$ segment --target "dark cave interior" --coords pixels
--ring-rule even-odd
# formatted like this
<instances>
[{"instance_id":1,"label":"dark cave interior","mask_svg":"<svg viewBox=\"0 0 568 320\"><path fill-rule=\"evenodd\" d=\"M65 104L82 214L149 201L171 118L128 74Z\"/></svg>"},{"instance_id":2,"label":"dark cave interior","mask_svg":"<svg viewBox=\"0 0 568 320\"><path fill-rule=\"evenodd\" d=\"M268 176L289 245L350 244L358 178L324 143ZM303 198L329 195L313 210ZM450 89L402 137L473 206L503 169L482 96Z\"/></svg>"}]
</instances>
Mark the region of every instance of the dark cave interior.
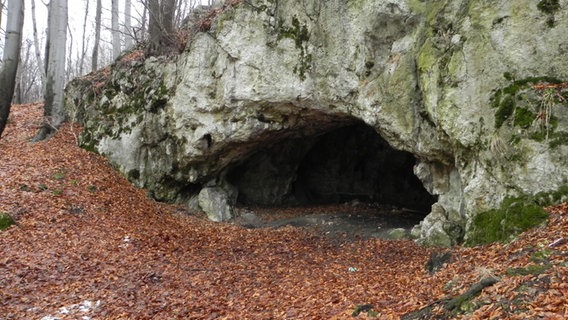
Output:
<instances>
[{"instance_id":1,"label":"dark cave interior","mask_svg":"<svg viewBox=\"0 0 568 320\"><path fill-rule=\"evenodd\" d=\"M227 175L228 181L238 189L238 203L242 205L259 206L300 206L343 203L355 200L367 203L376 203L414 210L426 215L437 198L426 191L421 182L413 173L413 167L416 161L411 153L394 149L372 128L362 122L358 122L311 136L287 139L259 149L240 162L232 166Z\"/></svg>"}]
</instances>

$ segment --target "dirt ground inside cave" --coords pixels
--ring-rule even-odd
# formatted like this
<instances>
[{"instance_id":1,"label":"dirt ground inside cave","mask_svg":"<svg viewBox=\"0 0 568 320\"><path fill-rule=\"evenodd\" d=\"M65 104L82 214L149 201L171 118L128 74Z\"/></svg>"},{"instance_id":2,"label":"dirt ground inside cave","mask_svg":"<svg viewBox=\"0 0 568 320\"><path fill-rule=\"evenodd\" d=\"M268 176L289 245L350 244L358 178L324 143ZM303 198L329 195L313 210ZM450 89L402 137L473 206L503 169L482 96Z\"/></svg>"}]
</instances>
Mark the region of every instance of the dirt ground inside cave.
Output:
<instances>
[{"instance_id":1,"label":"dirt ground inside cave","mask_svg":"<svg viewBox=\"0 0 568 320\"><path fill-rule=\"evenodd\" d=\"M350 241L364 239L391 239L395 237L392 233L393 229L404 229L404 233L409 236L410 230L424 218L426 214L413 210L376 203L363 203L355 201L339 204L286 207L246 207L242 206L237 209L237 216L233 222L246 228L254 229L259 228L271 228L276 229L288 226L304 228L332 239Z\"/></svg>"}]
</instances>

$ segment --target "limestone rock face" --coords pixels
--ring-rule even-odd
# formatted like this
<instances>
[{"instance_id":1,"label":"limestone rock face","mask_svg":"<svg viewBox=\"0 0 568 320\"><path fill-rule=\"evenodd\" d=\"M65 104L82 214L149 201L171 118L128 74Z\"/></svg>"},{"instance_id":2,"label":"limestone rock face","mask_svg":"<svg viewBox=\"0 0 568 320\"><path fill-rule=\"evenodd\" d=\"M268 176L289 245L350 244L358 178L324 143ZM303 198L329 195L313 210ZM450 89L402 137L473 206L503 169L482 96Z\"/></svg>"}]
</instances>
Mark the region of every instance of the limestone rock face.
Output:
<instances>
[{"instance_id":1,"label":"limestone rock face","mask_svg":"<svg viewBox=\"0 0 568 320\"><path fill-rule=\"evenodd\" d=\"M355 124L370 127L393 148L415 158L414 172L435 204L430 214L412 233L425 243L451 245L467 239L474 215L498 206L505 197L559 190L568 179L568 109L562 91L537 87L568 81L568 10L565 2L553 10L543 10L536 0L498 1L342 0L250 0L235 6L223 6L209 30L193 33L184 51L173 59L130 56L115 63L105 81L92 76L74 80L67 89L67 108L70 116L84 125L81 144L104 155L136 185L147 189L159 200L187 202L198 194L201 207L208 207L204 201L230 181L245 198L271 200L273 205L297 200L303 177L299 175L306 156L328 134ZM341 179L341 196L358 198L383 192L366 192L367 183ZM237 168L258 168L264 173L241 178ZM341 146L359 154L365 149L343 141ZM330 173L342 160L333 156L326 168ZM289 149L276 158L270 147L276 145ZM400 186L399 194L407 194L412 182ZM222 211L219 221L230 217L230 210ZM350 168L365 167L365 163L346 165ZM326 185L323 173L316 184Z\"/></svg>"},{"instance_id":2,"label":"limestone rock face","mask_svg":"<svg viewBox=\"0 0 568 320\"><path fill-rule=\"evenodd\" d=\"M216 222L227 221L233 217L233 209L236 199L230 195L227 191L220 187L205 187L199 192L198 199L199 206L207 215L209 219Z\"/></svg>"}]
</instances>

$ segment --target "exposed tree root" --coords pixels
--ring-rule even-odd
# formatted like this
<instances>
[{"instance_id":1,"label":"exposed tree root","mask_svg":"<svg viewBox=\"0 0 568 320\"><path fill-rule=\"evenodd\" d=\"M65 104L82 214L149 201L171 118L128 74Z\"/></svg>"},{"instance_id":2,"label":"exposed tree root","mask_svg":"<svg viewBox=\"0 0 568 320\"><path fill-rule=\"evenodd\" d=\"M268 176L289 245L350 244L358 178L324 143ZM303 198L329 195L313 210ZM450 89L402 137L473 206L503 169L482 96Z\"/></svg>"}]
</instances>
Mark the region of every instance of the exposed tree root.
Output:
<instances>
[{"instance_id":1,"label":"exposed tree root","mask_svg":"<svg viewBox=\"0 0 568 320\"><path fill-rule=\"evenodd\" d=\"M466 302L470 301L481 293L484 288L492 285L498 282L500 279L493 277L487 277L475 284L463 294L450 298L446 298L438 300L421 309L404 315L401 319L404 320L420 320L431 319L437 316L432 313L435 307L439 306L443 306L444 314L448 315L460 310L460 307ZM446 318L442 316L441 318Z\"/></svg>"}]
</instances>

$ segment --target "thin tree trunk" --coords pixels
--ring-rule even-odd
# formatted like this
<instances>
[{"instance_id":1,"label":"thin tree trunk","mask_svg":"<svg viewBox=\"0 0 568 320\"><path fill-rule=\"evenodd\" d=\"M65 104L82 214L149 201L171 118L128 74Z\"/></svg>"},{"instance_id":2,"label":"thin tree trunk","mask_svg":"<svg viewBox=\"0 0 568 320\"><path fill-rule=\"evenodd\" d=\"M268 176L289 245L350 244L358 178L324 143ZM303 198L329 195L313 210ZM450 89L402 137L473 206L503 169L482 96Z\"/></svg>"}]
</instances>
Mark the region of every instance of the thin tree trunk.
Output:
<instances>
[{"instance_id":1,"label":"thin tree trunk","mask_svg":"<svg viewBox=\"0 0 568 320\"><path fill-rule=\"evenodd\" d=\"M46 83L44 93L44 123L32 141L40 141L45 139L55 132L64 121L65 117L63 106L63 96L65 77L65 66L67 31L67 22L68 18L67 11L67 0L51 0L49 7L48 36L48 44L49 52L47 62L47 72Z\"/></svg>"},{"instance_id":2,"label":"thin tree trunk","mask_svg":"<svg viewBox=\"0 0 568 320\"><path fill-rule=\"evenodd\" d=\"M131 7L131 0L125 0L124 15L124 30L125 44L125 48L126 50L130 50L133 46L133 36L131 24L132 24Z\"/></svg>"},{"instance_id":3,"label":"thin tree trunk","mask_svg":"<svg viewBox=\"0 0 568 320\"><path fill-rule=\"evenodd\" d=\"M186 9L187 11L187 8L188 2L183 0L177 0L176 2L177 14L176 12L175 22L175 26L179 27L180 26L181 26L183 20L187 14ZM182 5L183 2L183 7Z\"/></svg>"},{"instance_id":4,"label":"thin tree trunk","mask_svg":"<svg viewBox=\"0 0 568 320\"><path fill-rule=\"evenodd\" d=\"M161 0L161 6L162 18L161 20L164 31L163 35L165 39L166 45L172 45L173 43L174 24L176 7L176 0Z\"/></svg>"},{"instance_id":5,"label":"thin tree trunk","mask_svg":"<svg viewBox=\"0 0 568 320\"><path fill-rule=\"evenodd\" d=\"M70 52L67 56L66 66L67 66L65 75L65 79L64 83L67 83L72 78L74 73L72 67L72 56L74 39L73 38L73 33L68 24L67 27L67 34L68 34L70 38L68 42L69 46L66 52Z\"/></svg>"},{"instance_id":6,"label":"thin tree trunk","mask_svg":"<svg viewBox=\"0 0 568 320\"><path fill-rule=\"evenodd\" d=\"M143 11L141 25L140 36L138 40L141 42L145 40L146 39L147 21L148 9L148 5L147 0L142 0L143 4Z\"/></svg>"},{"instance_id":7,"label":"thin tree trunk","mask_svg":"<svg viewBox=\"0 0 568 320\"><path fill-rule=\"evenodd\" d=\"M88 18L89 8L89 2L91 1L86 0L86 6L84 19L83 24L83 30L81 44L81 48L79 60L79 75L83 75L84 69L84 60L86 53L86 26Z\"/></svg>"},{"instance_id":8,"label":"thin tree trunk","mask_svg":"<svg viewBox=\"0 0 568 320\"><path fill-rule=\"evenodd\" d=\"M149 37L149 42L147 50L148 54L152 55L159 54L161 45L160 42L162 34L161 27L161 18L160 20L161 13L159 0L147 0L147 4L149 17L148 29Z\"/></svg>"},{"instance_id":9,"label":"thin tree trunk","mask_svg":"<svg viewBox=\"0 0 568 320\"><path fill-rule=\"evenodd\" d=\"M10 0L8 3L8 16L5 37L5 43L3 55L3 63L0 72L0 138L7 123L11 105L12 98L14 93L17 70L19 61L22 38L22 33L24 17L24 2L21 0Z\"/></svg>"},{"instance_id":10,"label":"thin tree trunk","mask_svg":"<svg viewBox=\"0 0 568 320\"><path fill-rule=\"evenodd\" d=\"M27 40L25 49L24 51L22 47L21 54L24 57L20 57L23 61L19 68L22 70L22 80L21 85L22 103L28 103L34 101L34 97L30 93L31 89L35 87L37 64L34 64L35 61L32 51L34 46L32 41ZM34 61L30 61L33 59Z\"/></svg>"},{"instance_id":11,"label":"thin tree trunk","mask_svg":"<svg viewBox=\"0 0 568 320\"><path fill-rule=\"evenodd\" d=\"M0 26L2 26L2 14L4 7L4 2L2 1L0 1Z\"/></svg>"},{"instance_id":12,"label":"thin tree trunk","mask_svg":"<svg viewBox=\"0 0 568 320\"><path fill-rule=\"evenodd\" d=\"M101 23L102 5L101 0L97 0L97 3L95 19L95 38L94 42L93 49L91 64L91 71L96 71L98 68L98 59L100 42L101 28Z\"/></svg>"},{"instance_id":13,"label":"thin tree trunk","mask_svg":"<svg viewBox=\"0 0 568 320\"><path fill-rule=\"evenodd\" d=\"M24 97L25 92L24 92L26 85L26 79L25 77L26 67L28 67L30 63L29 63L31 44L27 39L25 48L23 47L24 43L23 42L20 51L20 59L16 77L16 85L14 94L13 99L13 104L19 104L24 103L25 95Z\"/></svg>"},{"instance_id":14,"label":"thin tree trunk","mask_svg":"<svg viewBox=\"0 0 568 320\"><path fill-rule=\"evenodd\" d=\"M23 79L22 70L23 62L19 60L19 65L17 69L15 84L14 93L12 99L12 103L15 104L21 104L22 102L22 85Z\"/></svg>"},{"instance_id":15,"label":"thin tree trunk","mask_svg":"<svg viewBox=\"0 0 568 320\"><path fill-rule=\"evenodd\" d=\"M43 60L41 57L41 52L38 37L36 17L35 8L35 0L31 0L32 23L33 27L33 32L35 52L37 63L41 78L41 81L42 87L45 83L46 77L45 73L45 69L44 65Z\"/></svg>"},{"instance_id":16,"label":"thin tree trunk","mask_svg":"<svg viewBox=\"0 0 568 320\"><path fill-rule=\"evenodd\" d=\"M113 56L113 60L117 59L121 52L120 33L118 17L119 15L119 5L118 0L112 0L111 19L111 25Z\"/></svg>"}]
</instances>

